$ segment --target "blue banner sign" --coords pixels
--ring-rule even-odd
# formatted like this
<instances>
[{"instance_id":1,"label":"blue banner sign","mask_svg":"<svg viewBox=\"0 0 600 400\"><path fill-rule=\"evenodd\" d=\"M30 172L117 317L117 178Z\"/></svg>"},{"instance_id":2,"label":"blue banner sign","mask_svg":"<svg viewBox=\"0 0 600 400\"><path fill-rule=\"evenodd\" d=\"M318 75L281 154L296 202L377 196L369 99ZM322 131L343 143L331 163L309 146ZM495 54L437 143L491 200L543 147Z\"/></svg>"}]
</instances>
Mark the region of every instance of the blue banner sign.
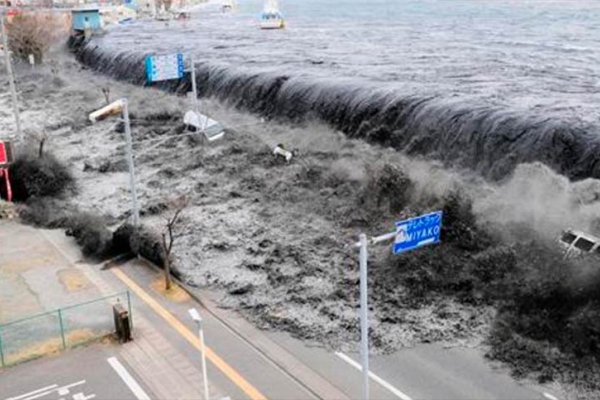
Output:
<instances>
[{"instance_id":1,"label":"blue banner sign","mask_svg":"<svg viewBox=\"0 0 600 400\"><path fill-rule=\"evenodd\" d=\"M423 246L431 244L439 243L442 223L442 211L438 211L423 215L406 220L396 222L396 234L393 249L393 254L398 254L404 252Z\"/></svg>"},{"instance_id":2,"label":"blue banner sign","mask_svg":"<svg viewBox=\"0 0 600 400\"><path fill-rule=\"evenodd\" d=\"M174 53L176 54L162 55L153 55L147 56L145 61L147 81L151 82L174 79L181 79L184 75L184 57L182 53Z\"/></svg>"}]
</instances>

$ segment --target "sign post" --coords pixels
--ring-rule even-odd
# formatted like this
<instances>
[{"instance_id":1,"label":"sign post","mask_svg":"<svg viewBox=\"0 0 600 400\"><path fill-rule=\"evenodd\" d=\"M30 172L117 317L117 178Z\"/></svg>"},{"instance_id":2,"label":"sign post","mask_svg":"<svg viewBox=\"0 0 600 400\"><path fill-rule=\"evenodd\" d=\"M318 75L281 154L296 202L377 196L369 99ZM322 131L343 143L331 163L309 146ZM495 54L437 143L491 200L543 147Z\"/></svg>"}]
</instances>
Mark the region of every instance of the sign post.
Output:
<instances>
[{"instance_id":1,"label":"sign post","mask_svg":"<svg viewBox=\"0 0 600 400\"><path fill-rule=\"evenodd\" d=\"M361 359L363 379L362 398L366 400L369 398L369 353L368 330L368 303L367 272L368 246L367 237L364 233L359 235L360 251L359 257L360 267L359 273L360 277L360 313L361 335Z\"/></svg>"},{"instance_id":2,"label":"sign post","mask_svg":"<svg viewBox=\"0 0 600 400\"><path fill-rule=\"evenodd\" d=\"M438 211L405 220L396 222L396 231L371 238L370 243L375 244L394 239L393 253L397 254L409 251L426 245L439 243L440 239L442 219L442 211ZM369 241L364 233L360 233L358 242L353 245L360 249L359 259L360 269L360 305L361 359L363 380L362 391L362 400L369 400L369 353L368 330L368 288L367 284L368 270L368 247Z\"/></svg>"},{"instance_id":3,"label":"sign post","mask_svg":"<svg viewBox=\"0 0 600 400\"><path fill-rule=\"evenodd\" d=\"M93 112L89 115L89 119L93 123L110 115L121 114L125 129L127 159L129 174L129 181L132 200L132 209L133 223L136 228L139 226L139 207L135 182L135 171L132 144L131 127L128 109L128 102L127 98L122 98L100 109Z\"/></svg>"},{"instance_id":4,"label":"sign post","mask_svg":"<svg viewBox=\"0 0 600 400\"><path fill-rule=\"evenodd\" d=\"M397 254L415 249L426 245L439 243L440 239L442 215L441 210L402 221L396 222L396 228L393 252Z\"/></svg>"},{"instance_id":5,"label":"sign post","mask_svg":"<svg viewBox=\"0 0 600 400\"><path fill-rule=\"evenodd\" d=\"M9 79L9 84L11 92L12 98L12 105L18 137L20 141L22 138L22 134L17 95L15 81L14 73L12 67L12 62L10 57L8 45L7 34L4 22L4 12L0 12L0 33L2 36L5 60L7 72Z\"/></svg>"}]
</instances>

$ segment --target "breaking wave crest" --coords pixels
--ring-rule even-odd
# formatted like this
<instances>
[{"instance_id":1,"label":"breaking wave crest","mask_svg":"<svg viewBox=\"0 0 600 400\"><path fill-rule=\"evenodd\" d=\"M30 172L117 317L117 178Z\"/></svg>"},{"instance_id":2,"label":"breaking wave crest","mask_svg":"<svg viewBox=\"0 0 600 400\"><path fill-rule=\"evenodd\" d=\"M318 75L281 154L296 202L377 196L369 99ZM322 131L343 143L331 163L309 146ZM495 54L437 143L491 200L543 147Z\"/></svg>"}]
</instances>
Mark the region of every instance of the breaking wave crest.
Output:
<instances>
[{"instance_id":1,"label":"breaking wave crest","mask_svg":"<svg viewBox=\"0 0 600 400\"><path fill-rule=\"evenodd\" d=\"M414 155L420 155L440 160L449 166L473 170L490 180L499 180L511 174L518 164L539 161L571 179L600 178L600 134L598 126L575 126L559 119L543 115L529 115L454 99L413 96L373 85L363 85L341 79L327 79L311 76L252 71L242 67L234 67L203 62L197 64L197 80L200 97L214 97L235 107L271 118L291 119L295 121L316 118L354 138L359 138ZM92 42L76 49L79 61L98 71L135 84L146 85L144 63L145 53L110 53ZM152 86L179 93L185 93L191 89L190 76L178 82L163 82Z\"/></svg>"}]
</instances>

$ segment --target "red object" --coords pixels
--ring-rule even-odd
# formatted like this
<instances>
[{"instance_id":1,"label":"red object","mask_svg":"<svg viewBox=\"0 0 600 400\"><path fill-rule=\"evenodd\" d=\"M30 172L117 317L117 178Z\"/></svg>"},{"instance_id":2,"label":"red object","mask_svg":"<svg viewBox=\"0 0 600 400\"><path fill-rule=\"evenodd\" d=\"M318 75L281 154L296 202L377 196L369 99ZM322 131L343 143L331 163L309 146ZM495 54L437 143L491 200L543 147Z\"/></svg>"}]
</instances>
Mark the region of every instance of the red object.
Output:
<instances>
[{"instance_id":1,"label":"red object","mask_svg":"<svg viewBox=\"0 0 600 400\"><path fill-rule=\"evenodd\" d=\"M12 201L12 189L11 187L8 168L4 168L0 169L0 178L4 177L5 184L6 190L7 201L10 202Z\"/></svg>"},{"instance_id":2,"label":"red object","mask_svg":"<svg viewBox=\"0 0 600 400\"><path fill-rule=\"evenodd\" d=\"M0 168L6 167L6 165L7 165L13 161L13 153L11 145L11 143L9 142L0 141Z\"/></svg>"},{"instance_id":3,"label":"red object","mask_svg":"<svg viewBox=\"0 0 600 400\"><path fill-rule=\"evenodd\" d=\"M0 164L5 164L9 161L8 160L5 143L1 142L0 143Z\"/></svg>"}]
</instances>

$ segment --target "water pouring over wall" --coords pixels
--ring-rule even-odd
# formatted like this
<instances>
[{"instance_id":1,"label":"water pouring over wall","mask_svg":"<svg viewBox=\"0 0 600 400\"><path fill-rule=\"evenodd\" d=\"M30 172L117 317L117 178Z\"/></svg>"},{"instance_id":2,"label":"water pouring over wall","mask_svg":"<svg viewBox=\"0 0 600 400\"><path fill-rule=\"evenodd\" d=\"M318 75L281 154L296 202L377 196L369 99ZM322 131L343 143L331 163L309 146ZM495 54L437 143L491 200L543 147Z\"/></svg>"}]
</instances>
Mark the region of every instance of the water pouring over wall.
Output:
<instances>
[{"instance_id":1,"label":"water pouring over wall","mask_svg":"<svg viewBox=\"0 0 600 400\"><path fill-rule=\"evenodd\" d=\"M600 178L600 132L597 126L582 126L543 115L529 115L486 105L475 105L465 101L406 94L372 85L363 85L350 81L328 79L304 75L289 75L270 72L254 72L245 69L204 62L197 65L197 77L200 96L215 97L240 109L260 114L267 117L299 121L316 118L354 138L360 138L415 155L421 155L441 160L447 165L474 170L485 177L496 181L511 174L517 164L539 160L570 179ZM130 52L115 53L104 50L92 42L78 49L78 57L82 63L111 76L141 85L145 84L143 54ZM181 82L159 83L164 89L180 93L188 92L191 85L188 77Z\"/></svg>"}]
</instances>

